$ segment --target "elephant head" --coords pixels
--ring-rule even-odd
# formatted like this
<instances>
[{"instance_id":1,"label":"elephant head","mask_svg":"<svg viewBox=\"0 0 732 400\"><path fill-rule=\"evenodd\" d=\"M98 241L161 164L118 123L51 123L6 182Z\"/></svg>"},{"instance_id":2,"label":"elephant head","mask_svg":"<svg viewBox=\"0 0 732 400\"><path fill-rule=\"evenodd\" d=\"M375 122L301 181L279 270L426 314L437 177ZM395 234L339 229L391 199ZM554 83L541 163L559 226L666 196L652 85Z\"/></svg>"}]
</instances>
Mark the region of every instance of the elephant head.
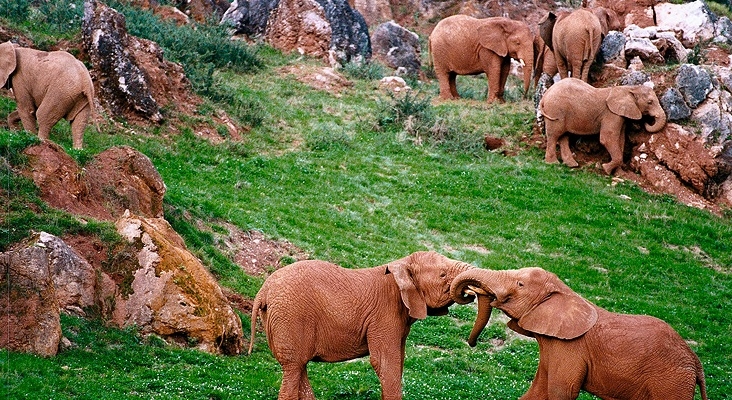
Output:
<instances>
[{"instance_id":1,"label":"elephant head","mask_svg":"<svg viewBox=\"0 0 732 400\"><path fill-rule=\"evenodd\" d=\"M459 274L452 282L451 294L457 303L464 304L471 302L478 296L478 316L468 341L471 346L475 346L478 337L489 320L491 307L498 308L512 319L508 324L511 329L528 336L539 334L564 339L574 339L584 334L596 323L598 316L596 308L573 291L555 275L540 268L525 268L517 270L494 271L475 268Z\"/></svg>"},{"instance_id":2,"label":"elephant head","mask_svg":"<svg viewBox=\"0 0 732 400\"><path fill-rule=\"evenodd\" d=\"M402 300L409 310L409 314L412 318L423 319L427 316L446 315L449 307L454 302L450 294L450 286L453 279L461 273L473 268L470 264L454 260L435 252L422 251L413 253L406 257L387 264L387 272L392 274L399 288Z\"/></svg>"},{"instance_id":3,"label":"elephant head","mask_svg":"<svg viewBox=\"0 0 732 400\"><path fill-rule=\"evenodd\" d=\"M4 87L8 82L10 75L15 71L17 64L15 49L14 45L9 41L4 43L0 44L0 87Z\"/></svg>"},{"instance_id":4,"label":"elephant head","mask_svg":"<svg viewBox=\"0 0 732 400\"><path fill-rule=\"evenodd\" d=\"M648 132L653 133L660 131L664 126L666 122L666 115L654 91L651 87L644 85L636 85L632 86L617 86L609 89L609 94L606 101L609 110L615 114L631 119L638 120L645 116L649 116L653 118L653 123L645 123L645 128Z\"/></svg>"},{"instance_id":5,"label":"elephant head","mask_svg":"<svg viewBox=\"0 0 732 400\"><path fill-rule=\"evenodd\" d=\"M479 45L484 48L489 49L501 57L509 56L515 60L519 60L524 63L523 76L524 90L525 96L528 96L528 91L536 64L535 59L536 55L535 50L536 45L533 33L525 23L504 18L487 18L491 23L486 23L479 26L477 32L479 39Z\"/></svg>"}]
</instances>

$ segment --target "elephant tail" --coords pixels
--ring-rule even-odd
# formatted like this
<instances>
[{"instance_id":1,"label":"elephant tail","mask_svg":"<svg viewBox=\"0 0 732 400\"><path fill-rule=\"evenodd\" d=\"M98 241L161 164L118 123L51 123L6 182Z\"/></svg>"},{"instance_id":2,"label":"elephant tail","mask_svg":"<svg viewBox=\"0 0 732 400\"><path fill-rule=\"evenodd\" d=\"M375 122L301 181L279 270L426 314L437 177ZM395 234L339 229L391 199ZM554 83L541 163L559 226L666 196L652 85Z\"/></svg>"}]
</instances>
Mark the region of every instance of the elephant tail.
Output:
<instances>
[{"instance_id":1,"label":"elephant tail","mask_svg":"<svg viewBox=\"0 0 732 400\"><path fill-rule=\"evenodd\" d=\"M700 389L700 393L702 400L708 400L706 392L706 387L705 378L702 365L698 357L696 357L696 383Z\"/></svg>"},{"instance_id":2,"label":"elephant tail","mask_svg":"<svg viewBox=\"0 0 732 400\"><path fill-rule=\"evenodd\" d=\"M542 97L539 104L539 111L543 117L549 120L554 121L558 120L559 118L547 114L545 110L544 103L545 97Z\"/></svg>"},{"instance_id":3,"label":"elephant tail","mask_svg":"<svg viewBox=\"0 0 732 400\"><path fill-rule=\"evenodd\" d=\"M250 341L248 351L248 355L251 355L255 339L257 317L259 313L260 309L266 306L266 300L264 299L266 290L266 288L262 287L255 297L252 307L251 320Z\"/></svg>"}]
</instances>

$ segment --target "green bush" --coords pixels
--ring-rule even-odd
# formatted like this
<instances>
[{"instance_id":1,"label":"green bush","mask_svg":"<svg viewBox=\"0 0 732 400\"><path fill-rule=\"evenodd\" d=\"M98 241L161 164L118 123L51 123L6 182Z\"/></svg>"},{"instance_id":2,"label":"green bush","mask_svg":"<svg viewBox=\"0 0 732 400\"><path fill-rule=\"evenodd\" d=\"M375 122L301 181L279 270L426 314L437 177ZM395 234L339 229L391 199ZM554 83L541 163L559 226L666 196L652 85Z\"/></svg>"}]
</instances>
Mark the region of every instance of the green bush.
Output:
<instances>
[{"instance_id":1,"label":"green bush","mask_svg":"<svg viewBox=\"0 0 732 400\"><path fill-rule=\"evenodd\" d=\"M31 0L0 0L0 18L4 18L13 21L19 21L17 22L25 21L28 19L30 12L30 8Z\"/></svg>"}]
</instances>

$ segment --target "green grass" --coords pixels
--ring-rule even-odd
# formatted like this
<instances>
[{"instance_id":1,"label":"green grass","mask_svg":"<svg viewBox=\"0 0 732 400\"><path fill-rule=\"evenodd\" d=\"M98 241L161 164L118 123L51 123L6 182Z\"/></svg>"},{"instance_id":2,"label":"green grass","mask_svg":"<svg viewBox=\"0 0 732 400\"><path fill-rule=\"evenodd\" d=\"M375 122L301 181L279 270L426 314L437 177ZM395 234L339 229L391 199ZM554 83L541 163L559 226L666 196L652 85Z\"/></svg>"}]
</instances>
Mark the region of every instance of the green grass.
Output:
<instances>
[{"instance_id":1,"label":"green grass","mask_svg":"<svg viewBox=\"0 0 732 400\"><path fill-rule=\"evenodd\" d=\"M574 170L544 163L542 151L523 142L533 123L533 104L521 98L519 81L511 79L506 105L485 105L485 77L460 77L458 86L465 99L436 103L437 82L415 82L413 98L390 97L378 89L379 70L376 66L349 67L354 85L337 96L310 88L280 69L291 64L322 65L315 61L281 54L267 47L257 47L263 65L245 73L218 66L212 78L219 85L199 113L159 127L120 129L108 126L100 133L88 127L83 151L73 152L67 125L58 124L51 137L82 163L113 145L130 145L149 157L166 182L165 217L225 286L252 298L263 278L248 276L223 254L213 234L199 229L199 222L212 226L225 220L245 230L256 229L273 238L289 240L313 256L352 268L379 265L418 250L432 249L484 268L505 269L536 265L557 273L578 293L611 311L650 314L668 321L692 346L704 364L710 398L722 398L732 391L732 240L732 220L679 204L668 196L649 195L630 182L616 184L590 168ZM76 346L48 359L0 350L3 398L104 399L275 399L282 374L259 331L252 356L217 356L165 345L158 337L141 338L133 329L117 330L92 321L63 316L64 335ZM517 398L529 387L538 361L538 348L532 340L509 340L505 347L495 348L486 338L508 339L505 326L499 323L484 333L476 350L465 344L475 313L474 307L455 305L448 315L415 322L407 343L404 385L405 399ZM33 185L6 166L2 168L3 250L36 228L58 234L86 229L105 237L110 225L81 222L42 203ZM347 363L309 365L309 372L317 397L325 399L379 399L379 384L366 358ZM216 108L234 104L242 110L234 117L251 128L241 141L213 145L195 136L192 125L211 116ZM3 157L15 168L24 164L21 150L36 141L30 135L0 130ZM508 157L479 147L485 133L504 138L519 155ZM12 110L12 102L0 100L0 120ZM243 327L248 336L249 321L245 317ZM410 116L420 124L406 123Z\"/></svg>"}]
</instances>

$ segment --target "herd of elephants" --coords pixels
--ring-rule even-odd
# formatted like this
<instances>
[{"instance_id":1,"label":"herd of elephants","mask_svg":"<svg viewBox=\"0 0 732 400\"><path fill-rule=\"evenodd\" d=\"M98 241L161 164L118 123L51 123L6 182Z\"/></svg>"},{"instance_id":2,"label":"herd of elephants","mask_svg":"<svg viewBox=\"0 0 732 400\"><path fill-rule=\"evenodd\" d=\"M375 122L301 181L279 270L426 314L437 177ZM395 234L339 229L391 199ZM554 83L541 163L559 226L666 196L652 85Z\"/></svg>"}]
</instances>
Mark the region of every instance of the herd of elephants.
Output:
<instances>
[{"instance_id":1,"label":"herd of elephants","mask_svg":"<svg viewBox=\"0 0 732 400\"><path fill-rule=\"evenodd\" d=\"M467 304L477 300L479 312L467 343L474 347L495 306L509 317L508 328L539 341L539 363L535 378L522 399L576 399L581 389L605 399L693 399L698 384L702 399L707 399L702 363L685 341L666 322L650 316L617 314L605 310L580 297L552 273L539 268L497 271L478 268L433 252L419 252L374 268L348 269L320 260L297 261L270 274L253 300L251 354L257 318L261 316L269 347L283 370L279 399L314 399L314 395L305 368L309 361L338 362L368 355L380 381L383 399L401 399L406 339L412 323L429 315L445 315L452 303ZM626 120L651 119L645 126L650 133L660 131L667 119L652 88L644 85L596 88L587 83L590 65L594 61L604 34L620 26L611 10L580 8L571 12L547 15L535 36L526 23L501 17L478 19L458 14L439 21L429 38L429 50L443 99L457 98L456 75L487 74L489 102L502 101L512 58L524 63L524 92L528 92L531 79L543 71L558 72L561 79L547 90L538 107L544 117L547 139L546 162L557 162L556 144L565 165L578 166L571 153L567 134L598 134L612 159L602 167L609 175L622 163ZM84 65L66 52L46 52L18 47L10 42L0 44L0 85L13 91L18 108L8 116L9 126L21 126L46 141L53 126L63 117L70 121L74 148L81 148L84 128L93 111L94 86Z\"/></svg>"}]
</instances>

